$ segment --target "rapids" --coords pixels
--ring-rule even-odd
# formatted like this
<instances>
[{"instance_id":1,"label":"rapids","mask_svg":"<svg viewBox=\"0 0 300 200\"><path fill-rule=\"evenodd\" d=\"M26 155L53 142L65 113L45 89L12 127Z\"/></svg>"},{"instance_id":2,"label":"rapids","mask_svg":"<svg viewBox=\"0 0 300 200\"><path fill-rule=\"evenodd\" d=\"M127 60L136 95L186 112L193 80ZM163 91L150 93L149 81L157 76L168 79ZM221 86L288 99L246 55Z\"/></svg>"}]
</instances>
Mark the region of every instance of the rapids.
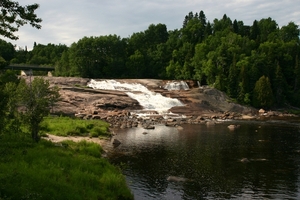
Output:
<instances>
[{"instance_id":1,"label":"rapids","mask_svg":"<svg viewBox=\"0 0 300 200\"><path fill-rule=\"evenodd\" d=\"M171 108L177 106L184 106L184 104L177 99L167 97L163 96L159 93L153 92L143 85L139 83L122 83L115 80L105 80L101 81L91 80L88 84L88 86L94 89L109 90L123 91L131 98L137 100L142 107L146 110L153 110L159 113L166 113ZM180 82L180 84L175 84L177 83L173 82L169 83L165 86L165 89L172 90L178 90L182 88L186 89L188 86ZM180 85L184 85L185 87L181 86Z\"/></svg>"}]
</instances>

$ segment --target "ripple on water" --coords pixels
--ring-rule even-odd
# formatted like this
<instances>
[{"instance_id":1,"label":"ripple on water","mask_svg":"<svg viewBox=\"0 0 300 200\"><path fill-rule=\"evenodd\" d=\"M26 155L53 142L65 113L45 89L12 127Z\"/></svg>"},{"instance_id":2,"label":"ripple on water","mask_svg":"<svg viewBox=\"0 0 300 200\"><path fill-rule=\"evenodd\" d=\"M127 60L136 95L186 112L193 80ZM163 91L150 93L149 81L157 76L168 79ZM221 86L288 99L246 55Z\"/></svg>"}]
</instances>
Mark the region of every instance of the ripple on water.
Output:
<instances>
[{"instance_id":1,"label":"ripple on water","mask_svg":"<svg viewBox=\"0 0 300 200\"><path fill-rule=\"evenodd\" d=\"M228 124L216 124L213 129L204 125L183 125L183 130L179 131L175 128L159 126L145 135L141 129L123 130L117 134L118 138L122 143L116 150L122 152L122 150L129 151L133 154L123 154L113 162L127 163L124 170L129 186L135 195L135 199L261 199L299 199L300 179L300 163L299 154L300 138L298 132L299 125L296 126L292 123L279 124L275 123L248 123L242 122L240 128L233 132L227 129ZM194 180L189 182L167 182L167 176L176 176ZM247 163L238 162L242 158L247 158L251 161ZM263 162L255 160L263 158L267 160ZM258 132L254 131L260 127Z\"/></svg>"}]
</instances>

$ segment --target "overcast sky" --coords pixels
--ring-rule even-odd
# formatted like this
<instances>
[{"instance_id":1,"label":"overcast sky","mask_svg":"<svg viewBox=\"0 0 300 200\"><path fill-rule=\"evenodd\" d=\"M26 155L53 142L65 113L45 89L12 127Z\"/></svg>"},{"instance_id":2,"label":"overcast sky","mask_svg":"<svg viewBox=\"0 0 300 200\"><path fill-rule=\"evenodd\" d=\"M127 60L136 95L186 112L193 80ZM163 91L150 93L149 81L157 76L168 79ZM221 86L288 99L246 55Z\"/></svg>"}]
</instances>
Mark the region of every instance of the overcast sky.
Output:
<instances>
[{"instance_id":1,"label":"overcast sky","mask_svg":"<svg viewBox=\"0 0 300 200\"><path fill-rule=\"evenodd\" d=\"M292 21L300 26L300 0L21 0L18 1L22 5L37 3L41 6L36 13L43 20L42 24L42 29L38 30L28 25L21 27L17 35L21 38L17 41L5 40L18 46L32 48L34 42L42 44L65 44L69 46L85 36L95 36L115 34L123 38L128 37L136 32L145 31L150 24L156 24L161 23L166 25L168 30L181 29L184 18L190 11L199 13L203 9L208 21L213 22L214 18L221 19L225 13L232 21L235 19L243 21L245 25L252 25L253 21L270 17L276 21L280 27L287 24Z\"/></svg>"}]
</instances>

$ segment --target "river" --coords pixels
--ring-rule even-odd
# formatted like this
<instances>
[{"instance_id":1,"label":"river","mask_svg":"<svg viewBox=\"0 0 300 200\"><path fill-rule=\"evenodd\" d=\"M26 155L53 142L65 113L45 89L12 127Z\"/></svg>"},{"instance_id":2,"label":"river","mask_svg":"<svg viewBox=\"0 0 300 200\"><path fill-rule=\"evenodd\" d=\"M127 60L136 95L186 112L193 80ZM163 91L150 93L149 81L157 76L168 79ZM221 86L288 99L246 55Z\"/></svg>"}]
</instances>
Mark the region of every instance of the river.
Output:
<instances>
[{"instance_id":1,"label":"river","mask_svg":"<svg viewBox=\"0 0 300 200\"><path fill-rule=\"evenodd\" d=\"M121 145L113 149L109 156L110 161L121 168L131 190L137 200L148 199L265 199L300 199L300 121L277 121L241 121L223 122L212 126L202 125L182 125L182 129L160 125L153 130L147 130L139 128L115 130L116 138L121 141ZM238 129L232 130L228 129L229 124L241 125Z\"/></svg>"}]
</instances>

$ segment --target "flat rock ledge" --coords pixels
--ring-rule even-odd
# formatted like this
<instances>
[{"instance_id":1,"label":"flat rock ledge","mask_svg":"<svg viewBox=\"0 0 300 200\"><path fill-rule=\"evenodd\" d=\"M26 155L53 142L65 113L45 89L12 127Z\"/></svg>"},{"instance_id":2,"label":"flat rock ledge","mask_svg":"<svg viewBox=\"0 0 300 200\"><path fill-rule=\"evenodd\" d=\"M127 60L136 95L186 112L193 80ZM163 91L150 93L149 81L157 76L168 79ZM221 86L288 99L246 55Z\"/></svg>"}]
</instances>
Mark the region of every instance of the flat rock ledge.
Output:
<instances>
[{"instance_id":1,"label":"flat rock ledge","mask_svg":"<svg viewBox=\"0 0 300 200\"><path fill-rule=\"evenodd\" d=\"M169 110L173 114L160 115L155 111L144 111L137 101L129 97L126 93L112 90L97 90L86 87L91 79L71 77L44 77L52 86L57 85L60 89L60 93L61 97L59 102L53 107L52 112L55 115L64 115L73 116L84 119L100 119L109 123L112 128L123 128L142 127L146 129L153 129L155 124L163 124L167 126L179 126L182 124L204 124L211 125L224 120L264 120L270 118L296 117L295 115L272 111L266 111L262 109L258 110L251 107L243 106L232 102L228 96L222 92L210 87L206 86L199 87L195 81L184 81L189 85L189 90L170 90L163 89L168 80L146 79L118 79L119 82L135 83L139 83L145 86L150 90L161 94L164 96L178 99L186 106L174 107ZM147 112L143 117L135 113L142 113ZM29 80L29 77L22 77Z\"/></svg>"}]
</instances>

